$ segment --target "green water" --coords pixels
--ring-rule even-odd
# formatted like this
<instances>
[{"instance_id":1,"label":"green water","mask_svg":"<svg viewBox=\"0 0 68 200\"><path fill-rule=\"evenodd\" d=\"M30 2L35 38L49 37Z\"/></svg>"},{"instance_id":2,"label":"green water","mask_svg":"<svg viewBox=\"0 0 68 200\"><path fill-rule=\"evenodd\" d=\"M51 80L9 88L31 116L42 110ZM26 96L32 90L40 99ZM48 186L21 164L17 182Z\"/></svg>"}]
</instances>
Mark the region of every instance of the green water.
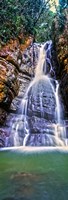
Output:
<instances>
[{"instance_id":1,"label":"green water","mask_svg":"<svg viewBox=\"0 0 68 200\"><path fill-rule=\"evenodd\" d=\"M22 152L23 153L17 152L6 151L4 152L0 152L0 200L68 200L68 155L67 153L51 152L37 153L29 154Z\"/></svg>"}]
</instances>

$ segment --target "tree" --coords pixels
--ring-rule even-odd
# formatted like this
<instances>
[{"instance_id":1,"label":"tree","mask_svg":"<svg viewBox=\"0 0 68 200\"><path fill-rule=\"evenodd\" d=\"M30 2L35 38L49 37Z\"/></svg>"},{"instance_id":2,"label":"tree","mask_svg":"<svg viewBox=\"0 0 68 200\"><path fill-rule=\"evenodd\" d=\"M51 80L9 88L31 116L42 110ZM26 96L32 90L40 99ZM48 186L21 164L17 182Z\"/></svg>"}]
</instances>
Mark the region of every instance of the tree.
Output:
<instances>
[{"instance_id":1,"label":"tree","mask_svg":"<svg viewBox=\"0 0 68 200\"><path fill-rule=\"evenodd\" d=\"M59 27L59 33L62 33L64 29L66 20L66 15L65 10L67 7L67 0L62 1L64 0L59 0L59 4L57 12L57 14L58 18L57 16Z\"/></svg>"},{"instance_id":2,"label":"tree","mask_svg":"<svg viewBox=\"0 0 68 200\"><path fill-rule=\"evenodd\" d=\"M44 10L44 12L39 19L38 24L37 22L36 33L36 41L41 42L48 41L46 40L51 40L52 36L52 25L54 18L55 14L49 10L47 8L46 13Z\"/></svg>"},{"instance_id":3,"label":"tree","mask_svg":"<svg viewBox=\"0 0 68 200\"><path fill-rule=\"evenodd\" d=\"M66 7L67 7L67 0L59 0L60 8L62 9Z\"/></svg>"},{"instance_id":4,"label":"tree","mask_svg":"<svg viewBox=\"0 0 68 200\"><path fill-rule=\"evenodd\" d=\"M1 28L0 35L1 39L5 42L10 39L11 36L12 38L17 36L21 32L23 32L34 35L35 33L36 25L42 13L46 8L48 6L49 0L18 0L1 0L0 4L1 10L0 14L1 22Z\"/></svg>"}]
</instances>

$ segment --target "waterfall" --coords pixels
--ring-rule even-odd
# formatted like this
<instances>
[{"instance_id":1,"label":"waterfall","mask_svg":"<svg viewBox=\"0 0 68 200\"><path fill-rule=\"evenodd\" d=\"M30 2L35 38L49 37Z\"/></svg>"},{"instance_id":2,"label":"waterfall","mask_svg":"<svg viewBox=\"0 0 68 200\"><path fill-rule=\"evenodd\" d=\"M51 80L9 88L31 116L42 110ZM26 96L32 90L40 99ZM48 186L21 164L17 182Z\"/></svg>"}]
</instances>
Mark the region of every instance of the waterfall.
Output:
<instances>
[{"instance_id":1,"label":"waterfall","mask_svg":"<svg viewBox=\"0 0 68 200\"><path fill-rule=\"evenodd\" d=\"M20 145L19 140L18 132L19 124L19 122L16 126L16 128L14 136L14 142L15 146L19 146ZM14 127L13 126L13 128L14 128Z\"/></svg>"},{"instance_id":2,"label":"waterfall","mask_svg":"<svg viewBox=\"0 0 68 200\"><path fill-rule=\"evenodd\" d=\"M28 145L33 146L38 146L38 144L46 146L61 146L65 145L64 141L65 135L66 133L64 128L61 123L62 122L61 115L61 105L59 97L59 84L57 80L55 80L55 77L51 77L50 74L52 70L54 72L51 61L52 57L51 52L52 41L48 41L40 46L39 52L39 56L37 65L35 69L35 75L33 79L30 83L22 100L21 103L20 107L22 116L23 116L23 127L22 134L24 134L23 145L24 146ZM15 145L18 145L18 129L20 125L20 122L19 122L16 127L14 141ZM47 63L49 66L49 71L47 74ZM30 143L29 141L30 139Z\"/></svg>"},{"instance_id":3,"label":"waterfall","mask_svg":"<svg viewBox=\"0 0 68 200\"><path fill-rule=\"evenodd\" d=\"M60 108L59 95L58 91L59 89L59 84L57 80L56 82L56 93L55 91L56 99L56 111L57 117L57 121L60 125L61 121L61 113Z\"/></svg>"},{"instance_id":4,"label":"waterfall","mask_svg":"<svg viewBox=\"0 0 68 200\"><path fill-rule=\"evenodd\" d=\"M40 78L44 75L43 68L44 63L46 60L46 56L44 48L45 44L41 46L40 50L38 63L36 67L35 74L35 81L37 78L37 81L39 77Z\"/></svg>"}]
</instances>

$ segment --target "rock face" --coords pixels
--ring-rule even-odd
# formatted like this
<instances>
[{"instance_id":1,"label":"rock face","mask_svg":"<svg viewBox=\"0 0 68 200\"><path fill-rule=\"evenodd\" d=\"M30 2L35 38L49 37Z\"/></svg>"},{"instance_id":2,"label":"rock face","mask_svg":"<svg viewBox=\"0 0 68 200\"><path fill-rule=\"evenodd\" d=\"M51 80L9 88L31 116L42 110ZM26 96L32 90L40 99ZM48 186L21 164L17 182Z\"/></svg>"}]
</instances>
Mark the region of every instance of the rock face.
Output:
<instances>
[{"instance_id":1,"label":"rock face","mask_svg":"<svg viewBox=\"0 0 68 200\"><path fill-rule=\"evenodd\" d=\"M55 123L55 106L56 102L55 101L55 97L50 84L48 80L42 81L44 80L40 80L39 82L34 85L30 91L28 101L28 112L27 110L28 118L29 135L29 136L28 140L26 144L26 145L33 146L44 146L51 145L50 142L51 141L47 139L48 135L49 133L49 135L53 132L52 127L51 125L54 123ZM51 127L49 127L50 125ZM27 135L27 132L26 133Z\"/></svg>"},{"instance_id":2,"label":"rock face","mask_svg":"<svg viewBox=\"0 0 68 200\"><path fill-rule=\"evenodd\" d=\"M11 40L9 45L8 45L5 50L5 46L1 51L0 53L1 59L1 67L2 65L1 71L5 74L4 77L5 80L3 80L3 74L1 80L3 86L4 84L4 88L3 90L4 92L1 98L1 117L2 121L1 124L2 124L6 116L6 112L10 105L10 111L4 124L4 127L0 129L0 146L6 146L23 145L24 137L26 140L26 146L27 144L27 136L28 138L28 145L34 146L46 146L50 145L55 146L57 143L54 136L55 129L52 125L56 124L55 123L56 118L55 113L56 100L51 85L48 80L41 80L35 85L31 88L30 88L28 96L29 96L28 100L27 105L25 104L25 108L27 106L27 113L25 118L25 113L23 113L23 103L27 102L23 102L24 96L28 87L30 83L33 79L35 75L36 64L37 64L39 52L39 43L38 45L36 44L32 45L32 39L30 38L26 40L25 44L21 44L19 43L19 39L14 42ZM53 69L50 75L49 73L50 77L55 89L56 89L55 75ZM48 74L51 66L47 64L48 71L46 71ZM25 121L27 123L24 123L24 119ZM19 92L18 94L18 90L19 88ZM59 140L59 143L61 146L60 142Z\"/></svg>"},{"instance_id":3,"label":"rock face","mask_svg":"<svg viewBox=\"0 0 68 200\"><path fill-rule=\"evenodd\" d=\"M5 122L6 117L8 118L10 111L12 112L16 111L18 105L17 104L18 100L17 102L16 98L13 104L12 101L18 94L20 85L21 85L21 79L22 73L24 77L23 80L23 85L22 83L23 92L24 94L24 85L26 85L25 80L30 80L31 74L31 69L29 68L29 64L31 67L30 60L30 55L27 55L26 48L28 48L32 41L32 38L30 37L25 39L25 40L24 44L20 44L21 39L22 41L22 36L19 36L19 38L15 40L10 40L10 42L6 45L3 47L2 45L0 52L0 128L1 126L0 135L0 146L5 146L6 144L6 135L8 135L7 138L9 137L9 131L2 129L2 125L6 126L5 125L6 121ZM23 54L24 51L24 56ZM21 94L20 95L21 97Z\"/></svg>"},{"instance_id":4,"label":"rock face","mask_svg":"<svg viewBox=\"0 0 68 200\"><path fill-rule=\"evenodd\" d=\"M6 45L5 48L4 46L0 52L0 114L1 112L0 119L0 123L1 125L4 121L7 111L9 108L13 98L18 94L19 84L17 79L18 71L17 66L16 68L17 63L15 62L17 62L16 58L14 54L14 49L12 49L12 46L10 42L10 45Z\"/></svg>"},{"instance_id":5,"label":"rock face","mask_svg":"<svg viewBox=\"0 0 68 200\"><path fill-rule=\"evenodd\" d=\"M37 83L35 83L30 92L28 100L29 100L28 103L28 115L33 119L35 118L35 116L39 118L44 118L46 122L53 122L54 124L55 120L55 97L50 84L49 81L50 80L45 79L47 80L42 81L44 80L41 80ZM36 129L38 129L38 131L36 131L34 127L33 127L33 131L31 129L31 132L40 132L41 131L39 126L37 125L36 124ZM30 118L30 124L31 122L32 121L32 125L29 126L32 127L30 126L34 126L34 120L32 120ZM42 128L43 130L43 127Z\"/></svg>"},{"instance_id":6,"label":"rock face","mask_svg":"<svg viewBox=\"0 0 68 200\"><path fill-rule=\"evenodd\" d=\"M15 96L17 96L19 88L19 83L18 74L23 72L22 71L21 68L22 68L21 65L23 63L25 59L22 58L22 52L26 49L24 48L28 47L31 41L31 38L26 39L25 44L21 45L19 40L22 38L20 38L15 40L10 40L10 42L8 44L1 48L0 53L0 124L3 124L4 120L5 120L6 114L9 108L11 103ZM27 69L28 68L24 69L26 74L29 74L30 74L31 77L31 71L27 73ZM26 63L29 62L30 57L29 59L28 57L28 61L26 58ZM26 54L25 55L26 57Z\"/></svg>"},{"instance_id":7,"label":"rock face","mask_svg":"<svg viewBox=\"0 0 68 200\"><path fill-rule=\"evenodd\" d=\"M64 11L66 19L64 26L64 28L62 32L59 32L60 27L59 26L58 21L55 21L55 29L53 41L54 41L56 53L57 55L57 59L59 64L57 68L56 66L56 72L57 76L60 81L60 90L64 100L64 104L66 105L66 111L68 114L68 38L67 40L68 36L67 22L68 20L67 9L64 10Z\"/></svg>"}]
</instances>

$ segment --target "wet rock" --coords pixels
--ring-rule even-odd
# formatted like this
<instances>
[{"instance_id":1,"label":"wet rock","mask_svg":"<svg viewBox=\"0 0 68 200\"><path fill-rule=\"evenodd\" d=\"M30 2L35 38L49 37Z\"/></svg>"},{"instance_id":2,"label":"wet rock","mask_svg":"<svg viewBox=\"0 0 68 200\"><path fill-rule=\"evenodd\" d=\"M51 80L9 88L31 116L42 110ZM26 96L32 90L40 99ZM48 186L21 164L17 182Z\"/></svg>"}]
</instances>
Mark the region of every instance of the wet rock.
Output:
<instances>
[{"instance_id":1,"label":"wet rock","mask_svg":"<svg viewBox=\"0 0 68 200\"><path fill-rule=\"evenodd\" d=\"M1 72L0 79L0 107L1 107L5 110L7 110L9 108L13 98L18 94L19 84L17 78L17 73L15 69L15 66L10 63L3 58L0 58L0 70L1 68L0 74Z\"/></svg>"},{"instance_id":2,"label":"wet rock","mask_svg":"<svg viewBox=\"0 0 68 200\"><path fill-rule=\"evenodd\" d=\"M37 83L34 84L31 89L29 95L28 110L28 114L32 116L33 115L35 115L41 117L45 116L43 117L47 120L54 120L55 116L54 113L55 115L55 106L56 102L55 101L55 97L51 86L49 80L47 80L46 77L44 81L42 80L41 80Z\"/></svg>"},{"instance_id":3,"label":"wet rock","mask_svg":"<svg viewBox=\"0 0 68 200\"><path fill-rule=\"evenodd\" d=\"M27 107L27 111L28 119L27 118L28 124L30 135L35 134L39 134L44 133L42 134L48 133L47 129L49 129L49 133L50 133L49 124L54 123L56 122L55 109L56 103L55 96L53 92L52 88L50 84L49 79L46 79L45 77L45 81L41 80L33 85L29 92L28 97L29 95ZM32 137L31 135L30 137Z\"/></svg>"},{"instance_id":4,"label":"wet rock","mask_svg":"<svg viewBox=\"0 0 68 200\"><path fill-rule=\"evenodd\" d=\"M49 127L51 123L50 119L49 121L44 118L39 116L40 117L34 116L30 117L32 118L29 117L28 122L30 130L30 133L33 134L39 134L43 133L44 134L48 132L47 128L48 130L49 128L49 132L51 132ZM51 129L52 129L52 128L51 127Z\"/></svg>"},{"instance_id":5,"label":"wet rock","mask_svg":"<svg viewBox=\"0 0 68 200\"><path fill-rule=\"evenodd\" d=\"M7 146L7 142L9 135L9 131L2 129L4 128L1 129L0 127L0 147L4 147Z\"/></svg>"},{"instance_id":6,"label":"wet rock","mask_svg":"<svg viewBox=\"0 0 68 200\"><path fill-rule=\"evenodd\" d=\"M0 148L5 147L5 142L1 136L0 139Z\"/></svg>"},{"instance_id":7,"label":"wet rock","mask_svg":"<svg viewBox=\"0 0 68 200\"><path fill-rule=\"evenodd\" d=\"M0 124L4 124L3 123L6 117L6 113L7 113L10 107L12 101L17 95L19 90L20 82L18 77L19 73L22 73L26 75L26 77L30 78L32 76L31 73L33 74L33 72L31 72L31 65L30 62L31 62L29 57L29 53L27 53L27 61L26 65L30 65L30 66L27 66L25 70L25 66L22 66L23 60L22 55L26 48L31 44L32 40L32 38L26 38L25 42L24 44L20 44L21 36L20 38L13 40L11 38L10 42L3 47L1 48L0 53L0 85L0 120ZM29 52L28 50L27 52Z\"/></svg>"},{"instance_id":8,"label":"wet rock","mask_svg":"<svg viewBox=\"0 0 68 200\"><path fill-rule=\"evenodd\" d=\"M7 115L6 111L2 108L0 108L0 124L1 126L4 122L7 116Z\"/></svg>"},{"instance_id":9,"label":"wet rock","mask_svg":"<svg viewBox=\"0 0 68 200\"><path fill-rule=\"evenodd\" d=\"M65 105L65 110L67 117L68 115L68 74L65 73L64 78L63 76L61 77L60 88L61 94L62 94Z\"/></svg>"},{"instance_id":10,"label":"wet rock","mask_svg":"<svg viewBox=\"0 0 68 200\"><path fill-rule=\"evenodd\" d=\"M39 50L38 51L38 46L36 44L32 44L29 46L30 47L26 49L22 54L22 63L20 67L20 69L22 72L24 74L28 77L33 77L35 73L35 69L37 62Z\"/></svg>"},{"instance_id":11,"label":"wet rock","mask_svg":"<svg viewBox=\"0 0 68 200\"><path fill-rule=\"evenodd\" d=\"M18 74L17 63L17 56L16 54L18 51L18 49L16 53L15 49L16 49L18 44L17 45L17 41L16 40L14 44L13 43L11 39L10 44L4 46L0 51L0 74L1 72L0 79L0 106L2 111L2 107L3 108L3 112L1 111L1 118L0 123L1 125L4 121L6 116L6 112L7 113L11 103L13 99L18 93L19 86L19 82L17 78ZM15 48L14 50L13 47L15 47Z\"/></svg>"}]
</instances>

